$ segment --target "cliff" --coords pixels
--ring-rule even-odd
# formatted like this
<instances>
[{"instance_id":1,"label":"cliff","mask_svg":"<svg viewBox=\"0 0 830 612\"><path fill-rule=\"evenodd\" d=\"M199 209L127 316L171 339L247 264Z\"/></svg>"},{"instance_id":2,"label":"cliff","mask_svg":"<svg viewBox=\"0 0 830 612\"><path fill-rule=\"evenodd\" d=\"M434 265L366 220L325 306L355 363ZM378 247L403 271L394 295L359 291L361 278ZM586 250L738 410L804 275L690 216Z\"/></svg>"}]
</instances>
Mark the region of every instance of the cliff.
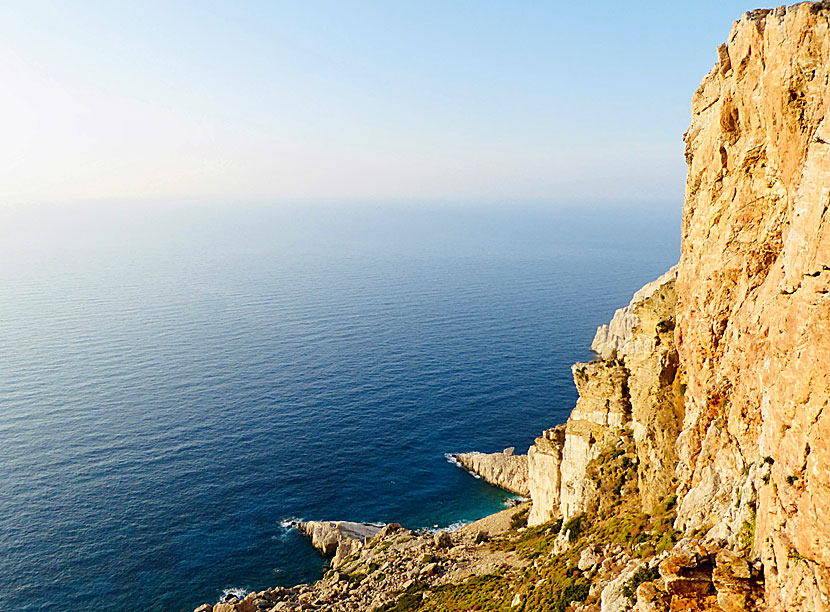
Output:
<instances>
[{"instance_id":1,"label":"cliff","mask_svg":"<svg viewBox=\"0 0 830 612\"><path fill-rule=\"evenodd\" d=\"M579 514L596 511L601 493L597 484L587 473L589 464L610 446L618 445L629 431L636 446L637 485L640 492L640 510L649 511L671 490L672 473L676 460L674 444L682 419L682 401L677 380L678 359L674 344L674 324L676 268L674 268L636 293L628 306L617 311L610 325L600 327L591 347L602 358L588 364L576 363L571 370L580 397L566 424L545 432L529 451L529 486L534 504L528 523L534 526L559 517L567 520Z\"/></svg>"},{"instance_id":2,"label":"cliff","mask_svg":"<svg viewBox=\"0 0 830 612\"><path fill-rule=\"evenodd\" d=\"M645 512L676 482L679 505L675 528L762 562L767 607L773 610L818 610L830 608L830 525L821 514L830 508L830 414L825 411L830 391L830 126L826 119L830 97L830 9L826 3L806 3L790 7L744 14L718 52L718 61L693 97L691 125L684 137L689 168L683 217L681 258L676 270L639 290L629 306L617 312L610 325L599 328L593 346L603 359L587 365L576 364L573 375L581 398L565 426L539 440L530 453L530 483L533 501L532 524L594 510L597 489L586 468L621 429L632 428L638 460L638 487Z\"/></svg>"},{"instance_id":3,"label":"cliff","mask_svg":"<svg viewBox=\"0 0 830 612\"><path fill-rule=\"evenodd\" d=\"M213 612L310 609L398 611L493 610L580 612L762 612L830 610L830 524L823 515L830 510L830 308L830 127L825 119L830 103L830 2L748 12L736 24L692 100L692 123L684 137L689 168L683 213L681 257L678 265L640 290L593 338L597 359L571 368L579 397L567 422L543 432L525 455L469 453L457 457L458 463L493 483L531 496L531 506L509 510L451 534L413 533L394 526L332 534L330 522L318 535L320 548L337 554L325 579L315 584L264 592L212 608Z\"/></svg>"},{"instance_id":4,"label":"cliff","mask_svg":"<svg viewBox=\"0 0 830 612\"><path fill-rule=\"evenodd\" d=\"M718 62L693 96L691 125L685 135L688 172L677 285L677 348L686 379L685 416L677 448L680 503L678 527L711 526L710 535L735 542L745 523L755 526L751 549L763 559L768 604L774 610L818 610L830 607L830 471L830 412L825 410L830 394L830 186L830 33L827 3L806 4L745 14L718 51Z\"/></svg>"},{"instance_id":5,"label":"cliff","mask_svg":"<svg viewBox=\"0 0 830 612\"><path fill-rule=\"evenodd\" d=\"M604 493L594 465L607 451L622 452L627 432L633 436L640 510L647 513L673 490L679 503L675 527L686 536L694 536L709 552L700 554L695 571L706 575L704 591L714 596L718 562L734 554L754 568L743 573L757 581L749 591L756 600L760 583L770 610L830 610L830 525L821 514L830 508L830 415L825 411L830 391L830 126L826 117L830 100L830 4L805 3L794 6L748 12L735 24L727 42L718 49L716 66L704 79L692 100L692 123L684 137L689 168L683 216L681 257L678 266L637 292L629 305L617 312L609 325L599 327L592 347L601 359L572 368L579 399L567 423L544 432L528 452L528 478L533 504L529 519L531 526L598 512ZM633 482L617 484L621 491L634 492ZM729 597L717 595L718 605L726 609Z\"/></svg>"}]
</instances>

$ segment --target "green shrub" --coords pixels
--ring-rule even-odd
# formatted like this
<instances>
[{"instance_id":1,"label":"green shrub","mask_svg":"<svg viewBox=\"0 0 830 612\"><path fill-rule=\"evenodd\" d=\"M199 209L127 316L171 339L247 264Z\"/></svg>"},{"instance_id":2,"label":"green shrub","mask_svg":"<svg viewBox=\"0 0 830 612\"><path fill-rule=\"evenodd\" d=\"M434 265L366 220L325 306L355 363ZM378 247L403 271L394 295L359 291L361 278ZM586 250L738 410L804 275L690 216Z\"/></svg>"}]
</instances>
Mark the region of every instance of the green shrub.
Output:
<instances>
[{"instance_id":1,"label":"green shrub","mask_svg":"<svg viewBox=\"0 0 830 612\"><path fill-rule=\"evenodd\" d=\"M566 522L561 530L568 533L568 540L572 543L577 541L587 525L587 520L585 515L579 515Z\"/></svg>"},{"instance_id":2,"label":"green shrub","mask_svg":"<svg viewBox=\"0 0 830 612\"><path fill-rule=\"evenodd\" d=\"M636 592L639 585L645 582L649 582L659 578L659 571L657 567L649 568L647 565L639 568L623 586L622 591L623 596L626 597L632 606L636 600Z\"/></svg>"},{"instance_id":3,"label":"green shrub","mask_svg":"<svg viewBox=\"0 0 830 612\"><path fill-rule=\"evenodd\" d=\"M556 612L565 612L573 600L581 603L585 601L589 594L591 584L586 581L580 580L565 587L559 594L558 598L553 604L552 609Z\"/></svg>"},{"instance_id":4,"label":"green shrub","mask_svg":"<svg viewBox=\"0 0 830 612\"><path fill-rule=\"evenodd\" d=\"M512 529L518 529L527 526L528 515L529 513L529 509L524 509L512 515L510 523Z\"/></svg>"}]
</instances>

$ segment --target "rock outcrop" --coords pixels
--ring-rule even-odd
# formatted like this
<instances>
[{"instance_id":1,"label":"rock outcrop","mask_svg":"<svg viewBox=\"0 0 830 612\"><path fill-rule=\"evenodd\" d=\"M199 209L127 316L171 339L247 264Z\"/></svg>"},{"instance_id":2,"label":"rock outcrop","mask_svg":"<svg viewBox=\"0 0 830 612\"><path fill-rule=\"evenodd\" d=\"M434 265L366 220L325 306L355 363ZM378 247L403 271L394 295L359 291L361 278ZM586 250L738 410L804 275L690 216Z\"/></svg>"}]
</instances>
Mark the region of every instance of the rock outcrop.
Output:
<instances>
[{"instance_id":1,"label":"rock outcrop","mask_svg":"<svg viewBox=\"0 0 830 612\"><path fill-rule=\"evenodd\" d=\"M296 523L296 528L310 538L313 546L326 556L334 555L340 544L347 540L364 541L377 535L385 527L381 525L376 525L344 521L310 521Z\"/></svg>"},{"instance_id":2,"label":"rock outcrop","mask_svg":"<svg viewBox=\"0 0 830 612\"><path fill-rule=\"evenodd\" d=\"M561 516L561 467L565 438L565 426L560 426L545 431L528 450L528 486L531 498L533 502L528 521L529 525L538 525Z\"/></svg>"},{"instance_id":3,"label":"rock outcrop","mask_svg":"<svg viewBox=\"0 0 830 612\"><path fill-rule=\"evenodd\" d=\"M763 558L767 603L774 610L825 610L830 608L830 471L830 320L830 16L828 3L807 3L745 14L735 25L726 44L718 48L718 61L693 97L691 125L685 135L688 173L677 284L677 347L686 382L684 425L677 445L680 506L677 526L688 531L704 526L737 547L743 534L750 536L752 549Z\"/></svg>"},{"instance_id":4,"label":"rock outcrop","mask_svg":"<svg viewBox=\"0 0 830 612\"><path fill-rule=\"evenodd\" d=\"M683 418L677 355L674 345L675 278L677 273L674 268L636 293L628 306L617 311L610 325L599 328L592 347L602 358L590 363L573 365L572 371L579 398L566 424L545 432L529 450L528 477L533 506L528 524L537 525L557 517L568 518L597 509L599 489L587 473L588 464L628 431L632 432L637 447L638 480L643 510L648 511L670 491L676 457L674 443Z\"/></svg>"},{"instance_id":5,"label":"rock outcrop","mask_svg":"<svg viewBox=\"0 0 830 612\"><path fill-rule=\"evenodd\" d=\"M530 493L528 486L528 460L527 455L516 455L512 446L499 453L487 453L473 452L457 454L451 456L460 466L477 475L487 482L523 497L528 497Z\"/></svg>"}]
</instances>

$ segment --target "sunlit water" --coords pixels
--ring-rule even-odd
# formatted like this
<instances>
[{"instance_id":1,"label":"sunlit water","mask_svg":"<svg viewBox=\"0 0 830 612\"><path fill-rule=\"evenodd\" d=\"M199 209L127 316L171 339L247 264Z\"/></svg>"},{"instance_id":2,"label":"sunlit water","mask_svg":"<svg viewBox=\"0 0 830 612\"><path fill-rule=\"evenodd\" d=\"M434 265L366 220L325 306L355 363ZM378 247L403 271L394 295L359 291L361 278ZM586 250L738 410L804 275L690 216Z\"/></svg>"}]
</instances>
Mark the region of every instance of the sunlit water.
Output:
<instances>
[{"instance_id":1,"label":"sunlit water","mask_svg":"<svg viewBox=\"0 0 830 612\"><path fill-rule=\"evenodd\" d=\"M217 599L226 588L255 589L318 579L325 563L284 518L398 521L411 528L441 526L472 520L502 508L506 495L445 461L445 452L515 447L522 452L542 430L564 421L576 399L570 363L591 358L588 346L595 330L642 285L675 263L678 255L676 214L628 211L614 214L490 208L383 210L366 208L320 210L187 210L174 213L98 213L87 211L6 219L0 257L0 610L180 611Z\"/></svg>"}]
</instances>

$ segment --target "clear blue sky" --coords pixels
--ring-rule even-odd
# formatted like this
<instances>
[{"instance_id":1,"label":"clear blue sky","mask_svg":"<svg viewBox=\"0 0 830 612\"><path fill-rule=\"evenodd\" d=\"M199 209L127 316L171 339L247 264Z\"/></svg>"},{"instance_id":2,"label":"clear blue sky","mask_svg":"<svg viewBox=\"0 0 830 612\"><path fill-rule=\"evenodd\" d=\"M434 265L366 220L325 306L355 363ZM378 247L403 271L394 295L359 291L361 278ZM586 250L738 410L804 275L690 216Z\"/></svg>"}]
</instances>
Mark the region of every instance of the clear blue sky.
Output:
<instances>
[{"instance_id":1,"label":"clear blue sky","mask_svg":"<svg viewBox=\"0 0 830 612\"><path fill-rule=\"evenodd\" d=\"M375 1L213 2L100 1L50 2L24 0L0 5L0 205L73 201L310 200L510 202L607 201L679 202L683 194L685 167L681 137L688 124L691 95L715 61L717 45L726 40L733 21L755 6L729 0L683 2Z\"/></svg>"}]
</instances>

